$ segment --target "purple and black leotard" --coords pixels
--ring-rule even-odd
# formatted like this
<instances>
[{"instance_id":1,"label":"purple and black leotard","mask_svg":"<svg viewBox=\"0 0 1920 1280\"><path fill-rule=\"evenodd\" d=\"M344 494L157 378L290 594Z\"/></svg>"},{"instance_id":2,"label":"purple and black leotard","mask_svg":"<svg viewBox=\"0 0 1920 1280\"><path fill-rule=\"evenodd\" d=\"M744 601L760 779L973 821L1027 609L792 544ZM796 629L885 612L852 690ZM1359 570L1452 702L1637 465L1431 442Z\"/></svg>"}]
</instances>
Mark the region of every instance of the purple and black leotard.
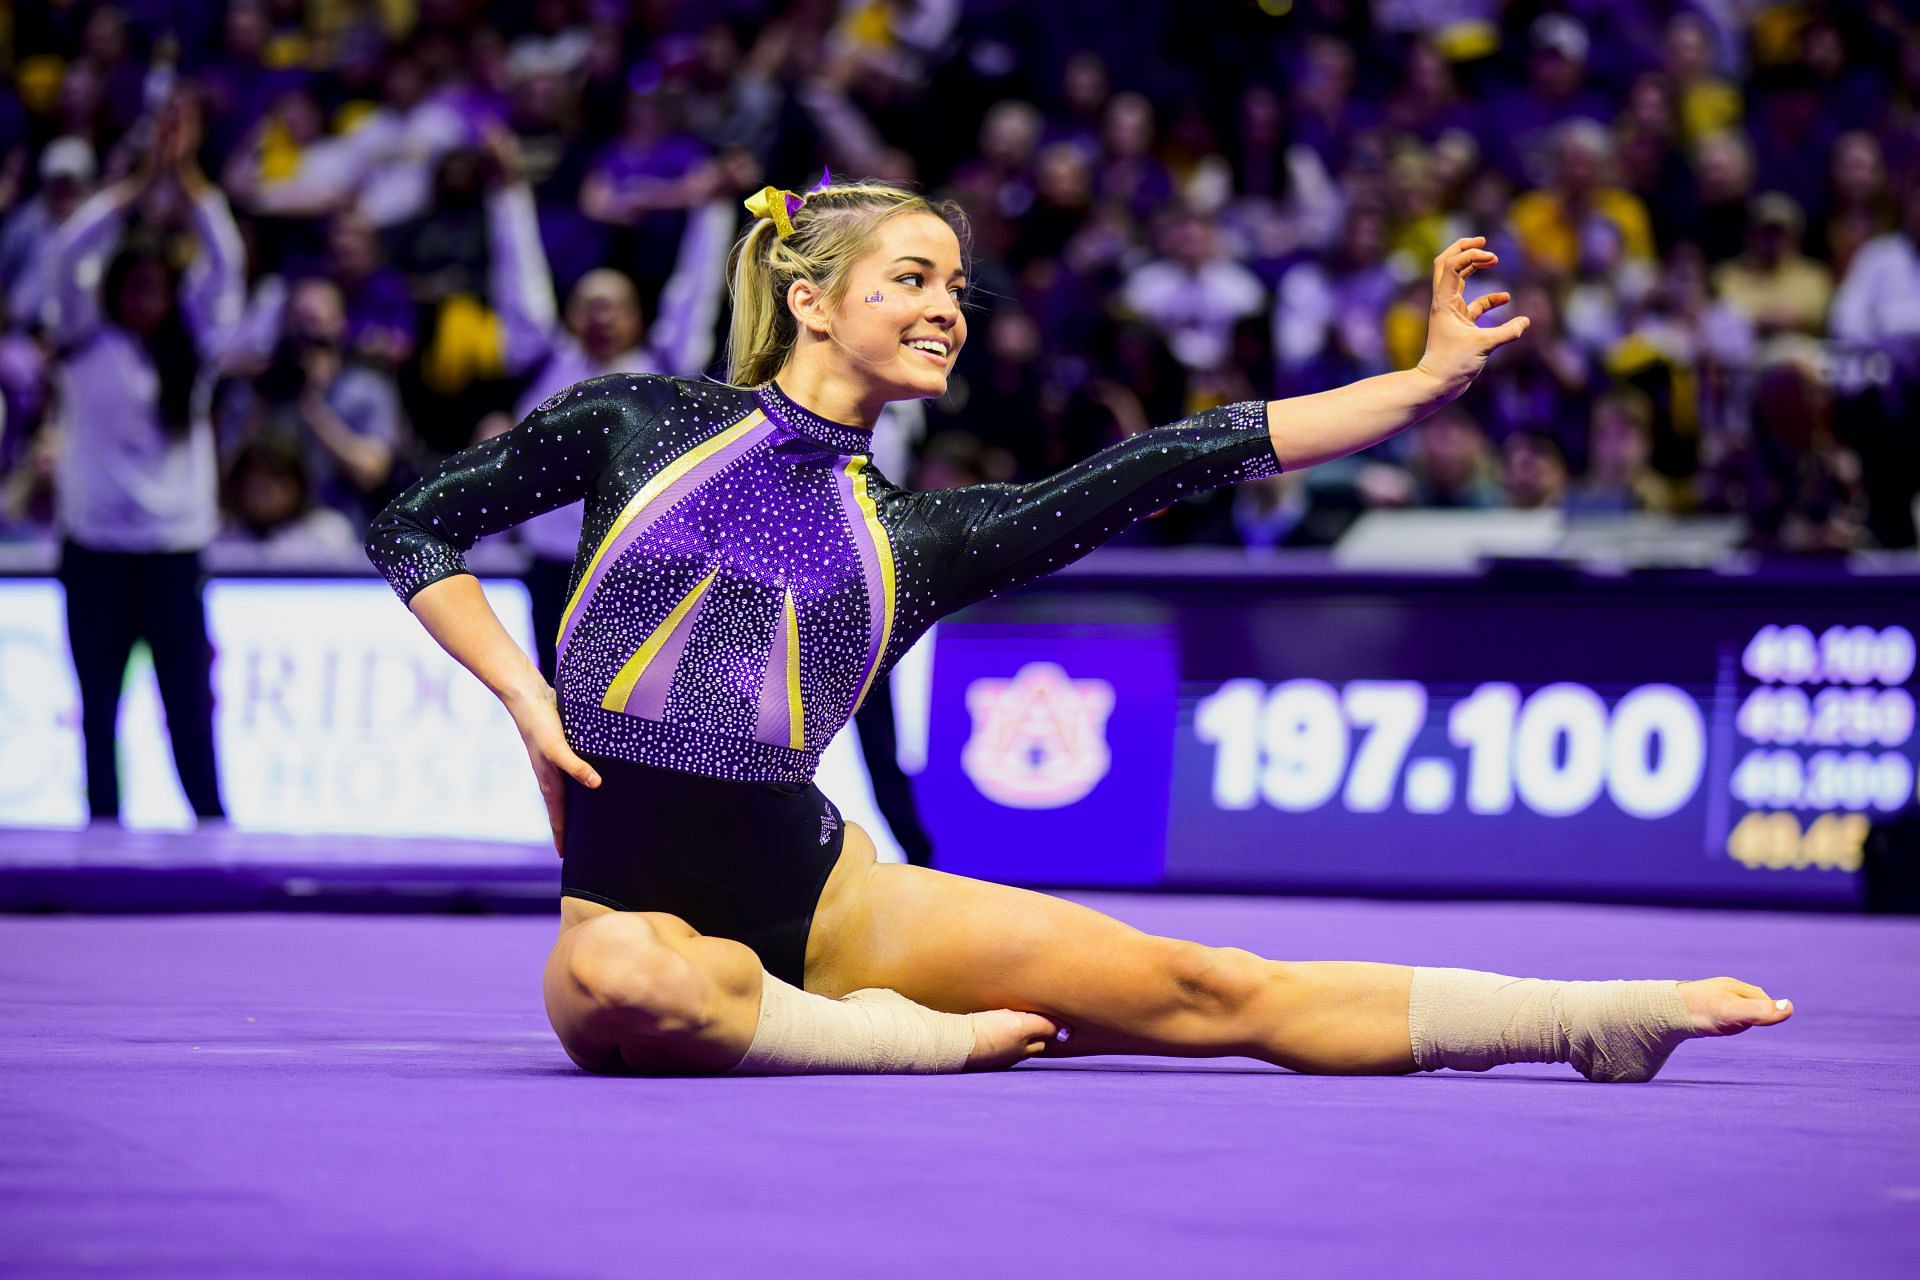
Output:
<instances>
[{"instance_id":1,"label":"purple and black leotard","mask_svg":"<svg viewBox=\"0 0 1920 1280\"><path fill-rule=\"evenodd\" d=\"M801 986L807 928L844 836L838 813L811 782L823 749L902 654L941 616L1078 559L1118 530L1185 496L1278 471L1261 401L1230 405L1136 435L1031 485L993 484L920 492L899 489L870 467L870 431L826 420L793 402L772 382L753 390L671 377L613 374L569 387L542 404L516 429L459 453L388 505L368 533L367 552L402 598L465 568L461 553L481 537L577 499L585 499L583 532L559 634L557 701L568 743L603 774L598 790L568 784L562 892L623 909L674 912L700 932L746 941L775 975Z\"/></svg>"}]
</instances>

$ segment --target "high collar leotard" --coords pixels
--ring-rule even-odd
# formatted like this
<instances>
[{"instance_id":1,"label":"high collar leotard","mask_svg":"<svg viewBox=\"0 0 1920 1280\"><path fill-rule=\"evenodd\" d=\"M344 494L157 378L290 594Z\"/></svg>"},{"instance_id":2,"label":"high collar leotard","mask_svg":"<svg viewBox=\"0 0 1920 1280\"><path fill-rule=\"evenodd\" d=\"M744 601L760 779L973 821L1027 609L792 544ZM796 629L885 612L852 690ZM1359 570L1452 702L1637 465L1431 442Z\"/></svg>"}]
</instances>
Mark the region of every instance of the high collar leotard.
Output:
<instances>
[{"instance_id":1,"label":"high collar leotard","mask_svg":"<svg viewBox=\"0 0 1920 1280\"><path fill-rule=\"evenodd\" d=\"M585 499L583 530L560 631L557 692L562 725L574 750L736 781L810 782L823 749L907 648L941 616L1074 561L1125 526L1181 498L1237 481L1278 473L1262 401L1234 404L1132 436L1042 481L916 492L898 489L870 466L870 431L822 419L768 384L753 390L658 375L612 374L572 386L541 403L518 428L459 453L392 502L369 530L367 552L402 598L465 568L461 553L482 537L574 500Z\"/></svg>"}]
</instances>

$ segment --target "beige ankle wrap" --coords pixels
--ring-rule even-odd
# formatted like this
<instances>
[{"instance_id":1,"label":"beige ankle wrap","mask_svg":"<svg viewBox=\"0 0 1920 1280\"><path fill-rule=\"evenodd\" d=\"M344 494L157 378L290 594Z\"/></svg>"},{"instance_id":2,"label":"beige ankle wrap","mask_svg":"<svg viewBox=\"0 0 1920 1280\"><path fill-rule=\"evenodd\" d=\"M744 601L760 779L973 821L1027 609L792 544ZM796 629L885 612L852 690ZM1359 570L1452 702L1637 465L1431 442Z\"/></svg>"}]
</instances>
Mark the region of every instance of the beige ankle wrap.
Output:
<instances>
[{"instance_id":1,"label":"beige ankle wrap","mask_svg":"<svg viewBox=\"0 0 1920 1280\"><path fill-rule=\"evenodd\" d=\"M722 1074L904 1073L945 1073L962 1071L975 1045L970 1017L928 1009L888 988L861 989L836 1000L803 991L765 971L756 1033L743 1060Z\"/></svg>"},{"instance_id":2,"label":"beige ankle wrap","mask_svg":"<svg viewBox=\"0 0 1920 1280\"><path fill-rule=\"evenodd\" d=\"M1515 977L1475 970L1415 966L1408 1017L1413 1056L1420 1070L1451 1069L1474 1072L1512 1062L1571 1062L1589 1081L1636 1082L1652 1079L1678 1045L1692 1034L1691 1020L1674 981L1556 981Z\"/></svg>"}]
</instances>

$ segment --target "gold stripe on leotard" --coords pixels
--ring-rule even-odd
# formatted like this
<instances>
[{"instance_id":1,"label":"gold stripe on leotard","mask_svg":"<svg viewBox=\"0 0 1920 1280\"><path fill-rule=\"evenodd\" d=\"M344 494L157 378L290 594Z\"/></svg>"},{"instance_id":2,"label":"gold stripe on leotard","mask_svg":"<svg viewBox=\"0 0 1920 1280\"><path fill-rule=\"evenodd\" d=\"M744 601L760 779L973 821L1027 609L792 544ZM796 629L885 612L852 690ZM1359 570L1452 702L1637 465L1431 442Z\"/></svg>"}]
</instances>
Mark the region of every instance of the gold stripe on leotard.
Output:
<instances>
[{"instance_id":1,"label":"gold stripe on leotard","mask_svg":"<svg viewBox=\"0 0 1920 1280\"><path fill-rule=\"evenodd\" d=\"M878 517L865 472L868 460L865 455L855 455L848 460L845 471L851 483L854 498L860 509L879 567L883 598L879 603L880 631L878 642L854 703L856 712L862 704L885 655L890 637L896 597L895 567L888 536Z\"/></svg>"},{"instance_id":2,"label":"gold stripe on leotard","mask_svg":"<svg viewBox=\"0 0 1920 1280\"><path fill-rule=\"evenodd\" d=\"M564 610L557 635L563 638L608 549L644 508L690 471L716 453L734 444L766 420L764 411L756 409L741 420L674 459L647 481L626 504L597 547Z\"/></svg>"},{"instance_id":3,"label":"gold stripe on leotard","mask_svg":"<svg viewBox=\"0 0 1920 1280\"><path fill-rule=\"evenodd\" d=\"M784 594L787 699L789 715L789 747L798 750L804 748L804 711L801 695L799 648L799 633L796 608L790 588Z\"/></svg>"},{"instance_id":4,"label":"gold stripe on leotard","mask_svg":"<svg viewBox=\"0 0 1920 1280\"><path fill-rule=\"evenodd\" d=\"M635 685L681 621L715 580L719 571L717 564L668 614L623 666L609 687L601 703L603 710L623 712Z\"/></svg>"}]
</instances>

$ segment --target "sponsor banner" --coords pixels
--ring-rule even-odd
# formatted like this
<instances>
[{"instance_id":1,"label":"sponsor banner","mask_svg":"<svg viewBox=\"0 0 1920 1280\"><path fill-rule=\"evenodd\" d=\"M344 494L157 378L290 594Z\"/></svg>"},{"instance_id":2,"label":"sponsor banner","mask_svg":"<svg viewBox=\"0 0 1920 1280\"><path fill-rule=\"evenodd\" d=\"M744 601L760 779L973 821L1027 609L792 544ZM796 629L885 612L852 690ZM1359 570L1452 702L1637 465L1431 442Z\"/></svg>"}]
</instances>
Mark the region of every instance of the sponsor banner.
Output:
<instances>
[{"instance_id":1,"label":"sponsor banner","mask_svg":"<svg viewBox=\"0 0 1920 1280\"><path fill-rule=\"evenodd\" d=\"M526 844L552 858L548 821L517 728L496 699L439 647L381 581L213 579L205 596L214 655L216 753L222 796L235 831L430 837L501 842L504 861L524 861ZM78 690L68 648L62 589L53 579L0 579L0 826L78 828L87 820ZM194 823L174 770L162 706L145 646L135 646L118 715L118 753L123 825L132 830L188 830ZM868 830L883 861L902 858L874 803L855 735L843 731L825 750L816 780L844 818ZM902 752L923 750L925 654L919 645L900 662L894 686L908 689L902 715ZM534 648L528 596L518 581L485 579L482 588L507 631L529 652Z\"/></svg>"},{"instance_id":2,"label":"sponsor banner","mask_svg":"<svg viewBox=\"0 0 1920 1280\"><path fill-rule=\"evenodd\" d=\"M440 836L533 843L549 840L546 818L517 730L499 701L441 650L381 581L267 581L215 579L207 587L208 628L214 645L215 736L222 797L235 830ZM78 692L67 644L63 599L58 583L21 579L0 586L0 824L77 828L87 821ZM118 743L123 824L132 829L185 830L194 823L174 770L157 686L143 645L131 663L120 709ZM527 594L517 582L487 581L482 586L510 635L531 650L532 635Z\"/></svg>"}]
</instances>

